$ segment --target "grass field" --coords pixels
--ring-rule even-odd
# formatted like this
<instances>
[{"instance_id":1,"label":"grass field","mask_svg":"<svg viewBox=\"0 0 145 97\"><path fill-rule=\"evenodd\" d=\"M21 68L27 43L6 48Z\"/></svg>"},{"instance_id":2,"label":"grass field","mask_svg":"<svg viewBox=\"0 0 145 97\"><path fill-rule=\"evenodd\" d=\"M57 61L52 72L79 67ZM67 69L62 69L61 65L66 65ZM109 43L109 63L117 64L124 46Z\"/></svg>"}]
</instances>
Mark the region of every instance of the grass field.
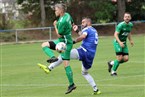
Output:
<instances>
[{"instance_id":1,"label":"grass field","mask_svg":"<svg viewBox=\"0 0 145 97\"><path fill-rule=\"evenodd\" d=\"M47 64L46 62L47 56L43 52L40 46L42 43L20 44L14 45L4 45L0 46L1 50L0 55L1 55L0 70L0 93L1 97L145 97L145 89L144 91L145 85L144 83L145 79L145 66L144 68L145 62L145 35L132 36L135 44L134 47L131 47L128 41L128 45L130 53L130 59L127 63L121 64L118 70L118 77L112 77L107 71L107 61L115 59L115 55L112 42L113 37L104 37L100 38L96 56L94 61L93 68L89 72L94 78L99 88L103 93L100 95L91 95L92 89L88 84L86 80L82 77L81 72L81 62L72 59L70 64L73 70L74 75L74 79L77 89L70 94L66 95L64 94L67 88L68 83L63 65L54 69L49 75L45 74L42 70L38 68L37 63L42 63ZM79 43L73 46L78 48Z\"/></svg>"}]
</instances>

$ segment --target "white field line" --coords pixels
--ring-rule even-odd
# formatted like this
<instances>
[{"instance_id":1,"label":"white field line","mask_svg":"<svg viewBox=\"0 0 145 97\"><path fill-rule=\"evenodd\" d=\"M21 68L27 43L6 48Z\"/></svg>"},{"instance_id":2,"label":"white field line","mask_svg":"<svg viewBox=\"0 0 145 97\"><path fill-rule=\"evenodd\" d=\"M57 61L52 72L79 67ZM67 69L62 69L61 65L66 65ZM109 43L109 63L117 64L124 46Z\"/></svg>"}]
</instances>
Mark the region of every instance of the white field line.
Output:
<instances>
[{"instance_id":1,"label":"white field line","mask_svg":"<svg viewBox=\"0 0 145 97\"><path fill-rule=\"evenodd\" d=\"M0 86L5 87L52 87L63 86L67 86L67 84L2 84L4 85L0 85ZM115 87L113 86L118 87L145 87L145 85L144 84L136 85L130 85L116 84L99 84L99 86L106 86L113 87L111 86ZM77 84L77 86L89 86L89 84Z\"/></svg>"},{"instance_id":2,"label":"white field line","mask_svg":"<svg viewBox=\"0 0 145 97\"><path fill-rule=\"evenodd\" d=\"M143 61L129 61L126 63L134 63L145 64L145 60L141 60ZM107 65L107 61L102 61L97 62L97 59L96 60L97 63L106 63ZM77 61L77 60L76 59L76 61Z\"/></svg>"},{"instance_id":3,"label":"white field line","mask_svg":"<svg viewBox=\"0 0 145 97\"><path fill-rule=\"evenodd\" d=\"M1 87L48 87L63 86L67 86L67 84L51 84L47 83L49 84L0 84ZM145 87L145 84L134 84L130 85L126 84L128 85L122 84L99 84L99 86L108 86L113 87L111 86L120 87ZM120 79L124 78L139 77L144 77L145 75L137 75L133 76L121 77L112 78L114 79L110 78L112 79L106 79L96 81L99 82L110 80ZM87 84L77 84L77 86L90 86Z\"/></svg>"}]
</instances>

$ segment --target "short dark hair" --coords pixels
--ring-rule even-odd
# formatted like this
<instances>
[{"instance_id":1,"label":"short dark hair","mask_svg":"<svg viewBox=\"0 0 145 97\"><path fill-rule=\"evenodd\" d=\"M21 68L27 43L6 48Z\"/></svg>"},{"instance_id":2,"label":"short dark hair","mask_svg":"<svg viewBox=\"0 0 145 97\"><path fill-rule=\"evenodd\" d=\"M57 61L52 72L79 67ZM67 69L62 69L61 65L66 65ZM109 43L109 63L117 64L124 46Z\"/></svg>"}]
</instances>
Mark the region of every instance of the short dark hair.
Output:
<instances>
[{"instance_id":1,"label":"short dark hair","mask_svg":"<svg viewBox=\"0 0 145 97\"><path fill-rule=\"evenodd\" d=\"M83 17L82 20L85 19L87 19L91 24L92 22L91 18L87 17Z\"/></svg>"}]
</instances>

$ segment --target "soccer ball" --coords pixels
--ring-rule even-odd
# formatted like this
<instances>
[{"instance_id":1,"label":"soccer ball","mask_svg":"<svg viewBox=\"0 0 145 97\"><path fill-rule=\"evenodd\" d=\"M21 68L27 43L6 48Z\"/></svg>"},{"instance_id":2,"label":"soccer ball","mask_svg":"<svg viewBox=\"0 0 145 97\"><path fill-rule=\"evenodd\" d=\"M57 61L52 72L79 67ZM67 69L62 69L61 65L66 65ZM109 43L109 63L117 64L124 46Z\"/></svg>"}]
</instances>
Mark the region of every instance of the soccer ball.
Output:
<instances>
[{"instance_id":1,"label":"soccer ball","mask_svg":"<svg viewBox=\"0 0 145 97\"><path fill-rule=\"evenodd\" d=\"M65 51L66 49L66 44L63 42L59 42L56 46L55 48L57 52L61 53Z\"/></svg>"}]
</instances>

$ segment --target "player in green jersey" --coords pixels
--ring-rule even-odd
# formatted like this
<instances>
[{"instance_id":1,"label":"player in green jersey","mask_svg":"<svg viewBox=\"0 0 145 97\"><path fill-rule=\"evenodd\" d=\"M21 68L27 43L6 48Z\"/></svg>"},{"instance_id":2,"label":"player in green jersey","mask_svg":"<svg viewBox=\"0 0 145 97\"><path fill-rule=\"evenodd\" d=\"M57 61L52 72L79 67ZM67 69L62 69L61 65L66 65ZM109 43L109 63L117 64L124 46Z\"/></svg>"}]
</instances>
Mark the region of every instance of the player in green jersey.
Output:
<instances>
[{"instance_id":1,"label":"player in green jersey","mask_svg":"<svg viewBox=\"0 0 145 97\"><path fill-rule=\"evenodd\" d=\"M51 58L47 60L48 63L52 63L58 60L58 58L56 58L52 50L55 50L56 44L60 42L64 42L66 44L66 48L65 52L61 53L61 56L63 60L64 66L68 80L69 80L69 86L67 92L64 94L68 94L69 93L76 88L76 87L73 81L73 73L71 68L69 64L70 56L70 52L73 46L73 42L71 33L72 31L72 26L73 22L72 18L69 13L65 12L65 6L62 4L56 4L54 8L55 9L55 13L56 17L59 17L57 21L56 19L53 24L55 29L55 31L58 37L58 39L53 41L50 41L42 43L42 48L45 53ZM49 73L50 70L47 67L47 66L40 64L38 64L38 66L48 73Z\"/></svg>"},{"instance_id":2,"label":"player in green jersey","mask_svg":"<svg viewBox=\"0 0 145 97\"><path fill-rule=\"evenodd\" d=\"M133 25L130 21L131 19L131 14L127 12L124 14L124 21L118 24L116 28L116 30L114 34L115 39L114 39L113 43L116 54L116 57L117 59L113 61L109 61L108 64L108 72L111 72L111 76L117 76L117 72L116 74L117 69L121 63L127 62L129 59L129 53L127 45L126 41L127 43L127 37L128 39L129 40L131 45L133 46L133 44L134 44L132 39L131 36L131 32Z\"/></svg>"}]
</instances>

